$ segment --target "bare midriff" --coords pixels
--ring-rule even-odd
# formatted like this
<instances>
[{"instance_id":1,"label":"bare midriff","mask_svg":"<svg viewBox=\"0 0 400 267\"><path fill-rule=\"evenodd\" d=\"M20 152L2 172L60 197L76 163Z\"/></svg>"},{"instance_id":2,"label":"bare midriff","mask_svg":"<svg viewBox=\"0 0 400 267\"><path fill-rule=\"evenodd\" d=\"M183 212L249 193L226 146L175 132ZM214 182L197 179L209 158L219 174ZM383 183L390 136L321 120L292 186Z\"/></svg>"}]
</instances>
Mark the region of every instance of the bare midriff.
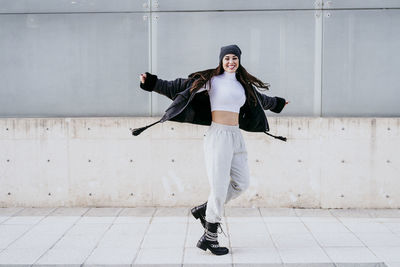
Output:
<instances>
[{"instance_id":1,"label":"bare midriff","mask_svg":"<svg viewBox=\"0 0 400 267\"><path fill-rule=\"evenodd\" d=\"M227 111L223 111L215 110L217 111L212 111L212 121L213 121L220 124L231 125L238 125L238 115L239 113Z\"/></svg>"}]
</instances>

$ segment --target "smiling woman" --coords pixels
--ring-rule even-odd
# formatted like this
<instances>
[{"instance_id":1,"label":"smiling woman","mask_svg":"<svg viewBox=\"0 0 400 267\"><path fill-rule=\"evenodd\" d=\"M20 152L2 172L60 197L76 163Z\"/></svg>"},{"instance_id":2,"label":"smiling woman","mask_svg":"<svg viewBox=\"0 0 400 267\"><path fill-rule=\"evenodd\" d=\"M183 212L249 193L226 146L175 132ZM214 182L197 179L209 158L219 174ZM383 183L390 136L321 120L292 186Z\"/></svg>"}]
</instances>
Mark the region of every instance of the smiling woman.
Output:
<instances>
[{"instance_id":1,"label":"smiling woman","mask_svg":"<svg viewBox=\"0 0 400 267\"><path fill-rule=\"evenodd\" d=\"M194 217L200 220L205 230L197 245L201 249L208 250L217 255L223 255L229 252L228 248L219 246L217 230L222 219L224 204L239 196L248 188L250 175L247 158L247 149L240 129L252 132L267 132L269 128L264 110L268 109L279 114L288 102L279 97L270 97L258 92L254 87L268 89L269 85L250 75L240 63L241 51L237 45L229 45L221 48L218 67L193 73L186 79L179 78L173 81L164 81L147 72L140 76L140 87L145 90L158 92L174 100L161 120L145 127L133 130L133 135L138 135L142 131L154 124L168 120L206 125L210 125L204 137L204 147L206 167L211 190L207 202L190 210ZM274 137L285 141L285 137Z\"/></svg>"}]
</instances>

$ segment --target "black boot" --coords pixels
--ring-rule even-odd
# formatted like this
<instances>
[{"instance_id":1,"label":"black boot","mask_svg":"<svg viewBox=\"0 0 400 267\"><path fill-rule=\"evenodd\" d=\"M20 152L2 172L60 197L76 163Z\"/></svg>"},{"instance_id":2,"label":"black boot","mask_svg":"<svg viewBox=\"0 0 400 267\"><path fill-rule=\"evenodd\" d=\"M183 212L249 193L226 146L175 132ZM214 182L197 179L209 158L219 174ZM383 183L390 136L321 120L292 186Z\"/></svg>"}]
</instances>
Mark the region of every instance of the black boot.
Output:
<instances>
[{"instance_id":1,"label":"black boot","mask_svg":"<svg viewBox=\"0 0 400 267\"><path fill-rule=\"evenodd\" d=\"M204 203L204 204L197 206L191 209L191 212L195 219L200 219L201 225L202 223L203 228L205 228L205 218L206 214L207 202Z\"/></svg>"},{"instance_id":2,"label":"black boot","mask_svg":"<svg viewBox=\"0 0 400 267\"><path fill-rule=\"evenodd\" d=\"M208 249L214 254L217 255L224 255L228 253L229 253L229 249L225 247L221 247L219 246L219 242L217 240L218 235L217 231L219 224L220 223L210 223L206 221L205 224L205 231L203 235L200 239L197 244L198 245L196 246L205 251Z\"/></svg>"}]
</instances>

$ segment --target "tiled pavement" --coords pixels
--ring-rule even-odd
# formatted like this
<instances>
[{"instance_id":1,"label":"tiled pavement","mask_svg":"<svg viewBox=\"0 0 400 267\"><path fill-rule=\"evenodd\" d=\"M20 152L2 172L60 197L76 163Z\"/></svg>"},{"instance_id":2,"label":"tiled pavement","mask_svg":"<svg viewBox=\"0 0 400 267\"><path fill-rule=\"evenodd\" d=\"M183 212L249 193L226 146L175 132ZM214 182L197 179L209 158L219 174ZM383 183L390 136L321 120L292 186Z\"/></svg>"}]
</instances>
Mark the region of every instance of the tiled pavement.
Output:
<instances>
[{"instance_id":1,"label":"tiled pavement","mask_svg":"<svg viewBox=\"0 0 400 267\"><path fill-rule=\"evenodd\" d=\"M189 207L163 208L20 208L0 208L0 266L166 266L347 266L381 266L400 267L400 210L346 210L239 208L226 208L222 226L227 236L220 234L219 239L221 244L229 247L231 253L223 256L214 256L195 247L196 243L203 231L200 223L189 215Z\"/></svg>"}]
</instances>

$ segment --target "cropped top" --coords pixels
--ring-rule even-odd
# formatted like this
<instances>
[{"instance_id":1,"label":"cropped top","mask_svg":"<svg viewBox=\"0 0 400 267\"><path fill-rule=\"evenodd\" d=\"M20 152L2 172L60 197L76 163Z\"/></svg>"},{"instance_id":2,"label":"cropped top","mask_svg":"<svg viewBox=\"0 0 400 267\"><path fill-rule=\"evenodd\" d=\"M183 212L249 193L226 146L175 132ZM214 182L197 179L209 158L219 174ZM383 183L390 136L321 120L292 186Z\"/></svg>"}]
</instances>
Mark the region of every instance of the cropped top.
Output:
<instances>
[{"instance_id":1,"label":"cropped top","mask_svg":"<svg viewBox=\"0 0 400 267\"><path fill-rule=\"evenodd\" d=\"M236 78L236 73L230 73L225 71L225 72L219 75L211 77L211 88L208 88L208 83L202 88L197 92L208 90L209 94L211 107L211 111L218 110L223 111L227 111L239 113L240 109L244 104L246 100L245 90L241 84Z\"/></svg>"}]
</instances>

